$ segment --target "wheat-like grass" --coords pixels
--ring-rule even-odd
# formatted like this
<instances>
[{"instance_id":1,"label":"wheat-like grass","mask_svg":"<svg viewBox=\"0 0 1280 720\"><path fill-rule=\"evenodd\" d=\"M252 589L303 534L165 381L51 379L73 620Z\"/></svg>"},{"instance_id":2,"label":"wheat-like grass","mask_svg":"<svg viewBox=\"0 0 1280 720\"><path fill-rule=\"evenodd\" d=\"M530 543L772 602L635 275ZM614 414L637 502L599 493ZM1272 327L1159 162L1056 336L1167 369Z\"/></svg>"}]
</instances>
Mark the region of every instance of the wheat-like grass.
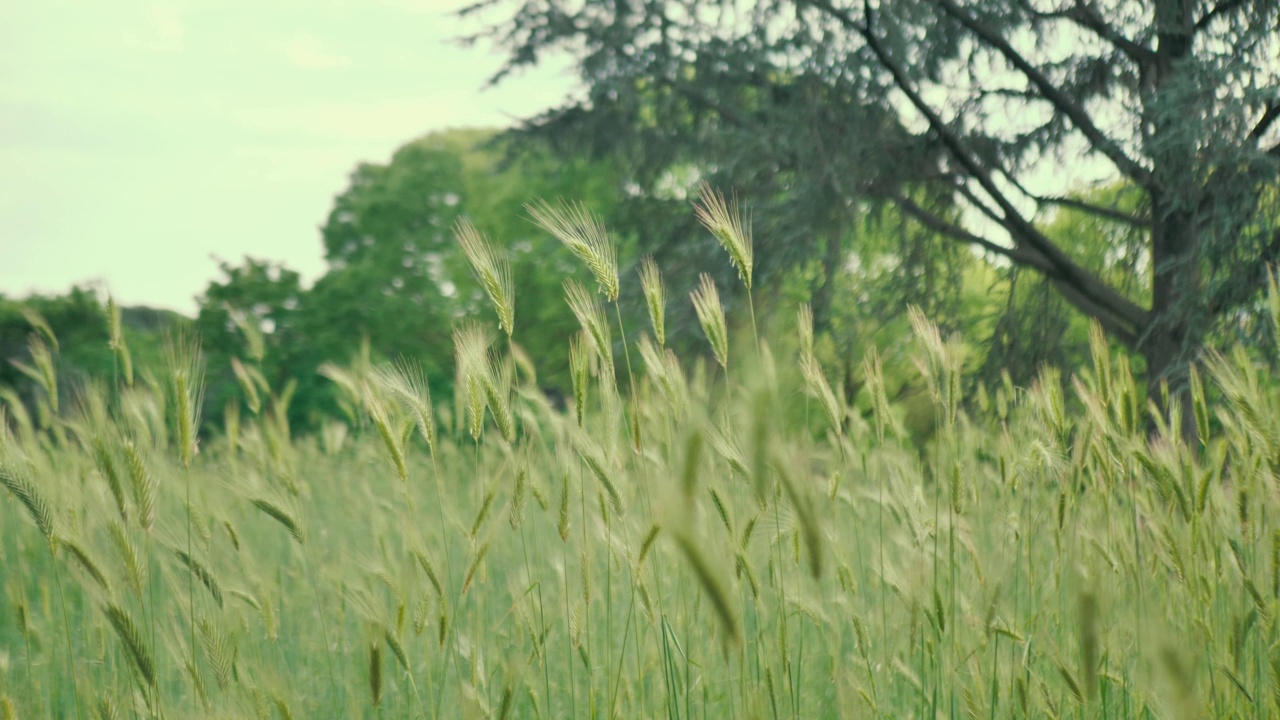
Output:
<instances>
[{"instance_id":1,"label":"wheat-like grass","mask_svg":"<svg viewBox=\"0 0 1280 720\"><path fill-rule=\"evenodd\" d=\"M429 385L420 365L403 359L394 363L381 365L375 369L375 375L382 387L389 391L410 413L415 420L419 433L427 443L430 452L436 453L437 433Z\"/></svg>"},{"instance_id":2,"label":"wheat-like grass","mask_svg":"<svg viewBox=\"0 0 1280 720\"><path fill-rule=\"evenodd\" d=\"M207 616L200 616L197 623L201 647L208 662L214 673L215 679L220 689L225 691L231 682L236 660L237 648L230 634L221 630L217 624Z\"/></svg>"},{"instance_id":3,"label":"wheat-like grass","mask_svg":"<svg viewBox=\"0 0 1280 720\"><path fill-rule=\"evenodd\" d=\"M586 464L604 491L615 514L621 514L623 510L623 500L613 477L614 473L614 463L607 458L604 451L590 435L582 432L577 432L572 435L573 447L577 454Z\"/></svg>"},{"instance_id":4,"label":"wheat-like grass","mask_svg":"<svg viewBox=\"0 0 1280 720\"><path fill-rule=\"evenodd\" d=\"M400 435L392 426L392 420L380 396L370 386L366 385L364 404L379 436L382 440L398 479L403 483L408 482L408 469L404 454Z\"/></svg>"},{"instance_id":5,"label":"wheat-like grass","mask_svg":"<svg viewBox=\"0 0 1280 720\"><path fill-rule=\"evenodd\" d=\"M29 339L28 348L34 367L15 359L9 360L10 364L35 382L45 393L45 399L52 413L56 415L59 410L59 399L58 382L53 353L44 337L39 335L32 335Z\"/></svg>"},{"instance_id":6,"label":"wheat-like grass","mask_svg":"<svg viewBox=\"0 0 1280 720\"><path fill-rule=\"evenodd\" d=\"M481 529L488 518L490 510L491 510L496 494L493 490L487 490L484 496L479 509L470 527L469 536L470 540L474 542Z\"/></svg>"},{"instance_id":7,"label":"wheat-like grass","mask_svg":"<svg viewBox=\"0 0 1280 720\"><path fill-rule=\"evenodd\" d=\"M152 654L141 632L130 614L114 602L108 602L103 609L111 625L124 646L135 668L145 685L154 687L156 682L155 665Z\"/></svg>"},{"instance_id":8,"label":"wheat-like grass","mask_svg":"<svg viewBox=\"0 0 1280 720\"><path fill-rule=\"evenodd\" d=\"M465 407L470 435L474 440L478 440L483 430L485 402L485 388L487 380L489 339L483 328L477 324L468 322L455 327L453 334L456 360L460 377L465 388Z\"/></svg>"},{"instance_id":9,"label":"wheat-like grass","mask_svg":"<svg viewBox=\"0 0 1280 720\"><path fill-rule=\"evenodd\" d=\"M578 426L582 427L585 422L588 398L590 367L590 336L585 330L574 334L570 339L569 350L569 363L574 403L574 416Z\"/></svg>"},{"instance_id":10,"label":"wheat-like grass","mask_svg":"<svg viewBox=\"0 0 1280 720\"><path fill-rule=\"evenodd\" d=\"M232 357L231 366L244 395L246 404L251 412L256 415L262 411L262 403L258 388L258 384L248 368L237 358Z\"/></svg>"},{"instance_id":11,"label":"wheat-like grass","mask_svg":"<svg viewBox=\"0 0 1280 720\"><path fill-rule=\"evenodd\" d=\"M444 590L434 565L424 550L418 549L413 551L413 555L418 562L420 566L427 575L429 581L438 598L444 600Z\"/></svg>"},{"instance_id":12,"label":"wheat-like grass","mask_svg":"<svg viewBox=\"0 0 1280 720\"><path fill-rule=\"evenodd\" d=\"M105 574L95 559L77 541L63 537L58 547L67 551L71 557L94 581L105 594L110 595L111 591L110 584Z\"/></svg>"},{"instance_id":13,"label":"wheat-like grass","mask_svg":"<svg viewBox=\"0 0 1280 720\"><path fill-rule=\"evenodd\" d=\"M802 537L809 552L809 568L813 577L817 578L821 575L824 550L823 536L811 500L804 492L798 480L793 473L797 464L779 454L775 454L772 461L775 470L798 518Z\"/></svg>"},{"instance_id":14,"label":"wheat-like grass","mask_svg":"<svg viewBox=\"0 0 1280 720\"><path fill-rule=\"evenodd\" d=\"M613 363L611 331L602 306L597 297L576 281L569 279L564 282L565 295L571 310L579 322L583 330L590 336L602 364L611 368Z\"/></svg>"},{"instance_id":15,"label":"wheat-like grass","mask_svg":"<svg viewBox=\"0 0 1280 720\"><path fill-rule=\"evenodd\" d=\"M198 340L193 336L179 334L170 338L165 350L166 364L169 373L176 417L181 461L184 469L189 469L193 458L198 451L197 429L199 425L204 392L203 361Z\"/></svg>"},{"instance_id":16,"label":"wheat-like grass","mask_svg":"<svg viewBox=\"0 0 1280 720\"><path fill-rule=\"evenodd\" d=\"M473 580L490 549L491 545L491 541L487 540L478 548L466 570L463 583L461 587L461 593L466 594L471 586Z\"/></svg>"},{"instance_id":17,"label":"wheat-like grass","mask_svg":"<svg viewBox=\"0 0 1280 720\"><path fill-rule=\"evenodd\" d=\"M652 257L645 257L641 262L639 272L642 289L651 323L656 338L659 345L665 345L665 310L666 296L665 289L658 266Z\"/></svg>"},{"instance_id":18,"label":"wheat-like grass","mask_svg":"<svg viewBox=\"0 0 1280 720\"><path fill-rule=\"evenodd\" d=\"M301 523L295 515L280 504L270 499L260 497L251 499L251 503L258 509L282 525L300 545L306 545L306 533Z\"/></svg>"},{"instance_id":19,"label":"wheat-like grass","mask_svg":"<svg viewBox=\"0 0 1280 720\"><path fill-rule=\"evenodd\" d=\"M56 336L45 317L33 307L24 305L19 308L19 312L30 326L35 329L41 338L52 347L55 352L60 352L59 344Z\"/></svg>"},{"instance_id":20,"label":"wheat-like grass","mask_svg":"<svg viewBox=\"0 0 1280 720\"><path fill-rule=\"evenodd\" d=\"M58 536L53 507L29 474L7 459L0 458L0 481L28 512L43 536L50 544L57 544Z\"/></svg>"},{"instance_id":21,"label":"wheat-like grass","mask_svg":"<svg viewBox=\"0 0 1280 720\"><path fill-rule=\"evenodd\" d=\"M728 204L720 192L713 190L708 183L702 182L699 187L699 203L695 205L695 213L699 221L713 234L728 253L732 262L748 290L752 289L753 259L753 245L749 225L743 224L736 199Z\"/></svg>"},{"instance_id":22,"label":"wheat-like grass","mask_svg":"<svg viewBox=\"0 0 1280 720\"><path fill-rule=\"evenodd\" d=\"M109 536L116 555L125 572L125 581L135 598L141 598L147 575L146 567L137 546L129 536L123 524L114 520L108 523Z\"/></svg>"},{"instance_id":23,"label":"wheat-like grass","mask_svg":"<svg viewBox=\"0 0 1280 720\"><path fill-rule=\"evenodd\" d=\"M150 531L154 523L156 501L158 490L157 482L149 470L143 457L143 451L132 440L127 440L122 443L121 449L124 455L130 480L130 486L138 512L138 520L144 531Z\"/></svg>"},{"instance_id":24,"label":"wheat-like grass","mask_svg":"<svg viewBox=\"0 0 1280 720\"><path fill-rule=\"evenodd\" d=\"M379 706L382 698L382 662L381 645L378 639L371 642L368 657L368 676L371 702L374 707Z\"/></svg>"},{"instance_id":25,"label":"wheat-like grass","mask_svg":"<svg viewBox=\"0 0 1280 720\"><path fill-rule=\"evenodd\" d=\"M484 390L490 412L504 440L509 444L515 443L515 418L511 401L512 383L512 367L510 363L501 361L492 353L486 353L485 370L482 376Z\"/></svg>"},{"instance_id":26,"label":"wheat-like grass","mask_svg":"<svg viewBox=\"0 0 1280 720\"><path fill-rule=\"evenodd\" d=\"M116 507L123 521L127 522L129 517L128 507L126 503L124 486L116 459L107 443L106 438L99 434L95 434L90 442L93 459L108 487L116 504Z\"/></svg>"},{"instance_id":27,"label":"wheat-like grass","mask_svg":"<svg viewBox=\"0 0 1280 720\"><path fill-rule=\"evenodd\" d=\"M514 331L514 287L510 265L505 256L496 252L492 244L474 225L468 218L461 218L455 223L454 234L475 275L493 304L499 320L499 326L509 338Z\"/></svg>"},{"instance_id":28,"label":"wheat-like grass","mask_svg":"<svg viewBox=\"0 0 1280 720\"><path fill-rule=\"evenodd\" d=\"M724 312L716 286L709 274L703 273L700 276L700 286L691 296L699 322L711 346L715 358L720 365L727 369L729 347L727 325Z\"/></svg>"},{"instance_id":29,"label":"wheat-like grass","mask_svg":"<svg viewBox=\"0 0 1280 720\"><path fill-rule=\"evenodd\" d=\"M171 548L177 557L193 576L201 582L206 588L219 607L223 607L224 599L221 585L208 566L181 548Z\"/></svg>"},{"instance_id":30,"label":"wheat-like grass","mask_svg":"<svg viewBox=\"0 0 1280 720\"><path fill-rule=\"evenodd\" d=\"M96 708L97 714L99 720L119 720L120 716L118 707L112 697L105 695L99 698ZM17 720L16 717L11 720Z\"/></svg>"},{"instance_id":31,"label":"wheat-like grass","mask_svg":"<svg viewBox=\"0 0 1280 720\"><path fill-rule=\"evenodd\" d=\"M528 481L528 468L523 466L517 469L511 499L509 505L508 521L513 530L521 529L523 519L526 493L526 488Z\"/></svg>"},{"instance_id":32,"label":"wheat-like grass","mask_svg":"<svg viewBox=\"0 0 1280 720\"><path fill-rule=\"evenodd\" d=\"M584 205L561 202L554 206L542 199L526 206L534 221L558 239L587 266L594 276L603 295L610 301L616 301L619 295L619 277L615 243L608 235L600 218L586 209Z\"/></svg>"},{"instance_id":33,"label":"wheat-like grass","mask_svg":"<svg viewBox=\"0 0 1280 720\"><path fill-rule=\"evenodd\" d=\"M132 386L134 378L133 359L122 329L122 312L120 307L114 300L113 296L108 293L107 304L107 309L109 340L109 348L113 351L120 370L124 376L126 386Z\"/></svg>"},{"instance_id":34,"label":"wheat-like grass","mask_svg":"<svg viewBox=\"0 0 1280 720\"><path fill-rule=\"evenodd\" d=\"M256 363L260 363L265 358L265 339L263 330L256 315L251 314L245 310L225 303L223 306L233 324L240 330L245 346L247 356Z\"/></svg>"},{"instance_id":35,"label":"wheat-like grass","mask_svg":"<svg viewBox=\"0 0 1280 720\"><path fill-rule=\"evenodd\" d=\"M699 544L683 532L675 532L672 536L678 548L684 556L703 590L706 597L710 600L724 632L726 646L737 646L740 640L738 620L732 608L728 593L723 582L703 553Z\"/></svg>"}]
</instances>

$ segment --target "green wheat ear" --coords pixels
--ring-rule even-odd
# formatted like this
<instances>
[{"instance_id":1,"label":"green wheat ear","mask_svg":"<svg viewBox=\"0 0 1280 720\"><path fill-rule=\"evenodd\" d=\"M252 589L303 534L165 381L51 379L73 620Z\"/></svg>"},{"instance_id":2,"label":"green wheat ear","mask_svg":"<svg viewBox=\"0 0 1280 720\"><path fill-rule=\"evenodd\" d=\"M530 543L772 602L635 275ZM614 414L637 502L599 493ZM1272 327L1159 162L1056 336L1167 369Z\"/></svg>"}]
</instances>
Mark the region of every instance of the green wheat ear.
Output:
<instances>
[{"instance_id":1,"label":"green wheat ear","mask_svg":"<svg viewBox=\"0 0 1280 720\"><path fill-rule=\"evenodd\" d=\"M690 293L698 319L711 346L716 359L721 366L727 368L728 352L728 334L724 311L714 282L708 274L701 273L699 289Z\"/></svg>"},{"instance_id":2,"label":"green wheat ear","mask_svg":"<svg viewBox=\"0 0 1280 720\"><path fill-rule=\"evenodd\" d=\"M430 391L425 374L418 364L402 359L394 363L380 366L374 370L375 377L381 386L392 394L411 414L423 439L428 443L429 450L434 454L436 450L437 434Z\"/></svg>"},{"instance_id":3,"label":"green wheat ear","mask_svg":"<svg viewBox=\"0 0 1280 720\"><path fill-rule=\"evenodd\" d=\"M659 345L665 345L665 289L656 263L652 257L647 257L642 260L639 272L644 296L654 332Z\"/></svg>"},{"instance_id":4,"label":"green wheat ear","mask_svg":"<svg viewBox=\"0 0 1280 720\"><path fill-rule=\"evenodd\" d=\"M558 239L589 268L595 277L607 300L616 301L619 294L619 282L616 246L608 235L599 217L589 211L583 205L561 202L554 207L542 199L526 206L534 221Z\"/></svg>"},{"instance_id":5,"label":"green wheat ear","mask_svg":"<svg viewBox=\"0 0 1280 720\"><path fill-rule=\"evenodd\" d=\"M597 298L578 282L568 278L564 283L566 298L570 308L584 330L595 344L595 349L603 365L611 367L613 362L610 326L606 319L603 308Z\"/></svg>"},{"instance_id":6,"label":"green wheat ear","mask_svg":"<svg viewBox=\"0 0 1280 720\"><path fill-rule=\"evenodd\" d=\"M0 481L19 502L25 507L45 539L52 544L56 543L58 537L53 508L31 477L16 466L4 460L0 460Z\"/></svg>"},{"instance_id":7,"label":"green wheat ear","mask_svg":"<svg viewBox=\"0 0 1280 720\"><path fill-rule=\"evenodd\" d=\"M474 272L494 306L498 316L500 328L510 337L514 330L514 293L512 275L508 260L496 252L491 242L477 230L469 219L461 217L455 225L454 232L460 246Z\"/></svg>"},{"instance_id":8,"label":"green wheat ear","mask_svg":"<svg viewBox=\"0 0 1280 720\"><path fill-rule=\"evenodd\" d=\"M695 205L695 213L698 219L717 239L729 254L732 262L748 290L752 288L753 260L753 247L749 224L744 226L736 199L728 203L720 192L714 190L704 182L699 185L699 203Z\"/></svg>"},{"instance_id":9,"label":"green wheat ear","mask_svg":"<svg viewBox=\"0 0 1280 720\"><path fill-rule=\"evenodd\" d=\"M483 429L484 410L486 405L486 390L488 367L488 355L489 339L481 326L473 322L468 322L456 327L453 333L456 361L460 378L466 389L465 395L469 434L478 441Z\"/></svg>"},{"instance_id":10,"label":"green wheat ear","mask_svg":"<svg viewBox=\"0 0 1280 720\"><path fill-rule=\"evenodd\" d=\"M198 451L197 429L199 425L204 388L203 362L198 340L185 332L169 338L166 348L165 357L175 405L174 409L177 421L180 456L184 469L189 469L193 458Z\"/></svg>"},{"instance_id":11,"label":"green wheat ear","mask_svg":"<svg viewBox=\"0 0 1280 720\"><path fill-rule=\"evenodd\" d=\"M108 295L107 306L109 337L109 347L116 355L125 379L126 386L133 386L133 372L132 357L122 330L122 312L120 307L114 300L112 296Z\"/></svg>"}]
</instances>

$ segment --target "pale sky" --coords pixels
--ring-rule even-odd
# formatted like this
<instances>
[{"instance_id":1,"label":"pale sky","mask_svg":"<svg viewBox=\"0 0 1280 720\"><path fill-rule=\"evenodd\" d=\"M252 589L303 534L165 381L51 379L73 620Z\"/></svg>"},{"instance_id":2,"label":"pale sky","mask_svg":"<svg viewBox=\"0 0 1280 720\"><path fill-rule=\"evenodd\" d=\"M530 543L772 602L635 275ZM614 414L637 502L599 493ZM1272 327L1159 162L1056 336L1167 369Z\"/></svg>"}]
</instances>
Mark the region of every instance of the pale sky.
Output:
<instances>
[{"instance_id":1,"label":"pale sky","mask_svg":"<svg viewBox=\"0 0 1280 720\"><path fill-rule=\"evenodd\" d=\"M196 296L218 275L218 259L239 263L245 255L283 262L310 282L325 271L318 229L358 161L386 162L397 147L430 131L463 126L504 126L562 102L575 85L566 62L507 80L498 89L480 91L502 58L492 50L463 48L451 41L466 29L449 12L467 3L457 0L45 0L0 3L0 294L63 293L75 282L106 288L124 305L143 304L194 313Z\"/></svg>"}]
</instances>

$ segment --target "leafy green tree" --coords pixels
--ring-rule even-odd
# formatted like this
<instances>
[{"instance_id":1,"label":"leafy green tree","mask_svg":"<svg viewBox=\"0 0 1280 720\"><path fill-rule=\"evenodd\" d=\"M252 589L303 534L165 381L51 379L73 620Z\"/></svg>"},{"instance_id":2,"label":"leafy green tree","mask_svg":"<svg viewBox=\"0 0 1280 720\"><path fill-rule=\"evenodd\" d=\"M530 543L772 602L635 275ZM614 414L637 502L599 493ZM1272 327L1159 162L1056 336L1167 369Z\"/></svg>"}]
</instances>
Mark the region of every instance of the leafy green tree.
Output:
<instances>
[{"instance_id":1,"label":"leafy green tree","mask_svg":"<svg viewBox=\"0 0 1280 720\"><path fill-rule=\"evenodd\" d=\"M240 266L222 265L223 278L211 283L201 299L199 326L209 364L208 417L217 423L227 402L245 400L231 360L256 368L275 393L292 379L298 383L288 414L294 428L312 428L319 415L334 415L337 405L331 384L316 372L324 362L348 363L366 339L376 359L408 358L421 364L435 393L448 395L453 378L452 326L463 317L487 318L492 310L454 238L454 224L465 215L509 255L516 284L516 342L524 348L542 374L538 379L545 388L569 388L564 339L578 327L562 298L562 281L582 270L561 245L529 220L523 206L539 198L573 198L608 214L623 180L610 165L556 156L535 142L497 142L495 130L458 130L432 134L407 143L385 164L363 163L353 171L349 184L337 197L320 234L329 270L310 288L303 288L298 274L277 263L246 258Z\"/></svg>"},{"instance_id":2,"label":"leafy green tree","mask_svg":"<svg viewBox=\"0 0 1280 720\"><path fill-rule=\"evenodd\" d=\"M266 390L255 384L253 393L279 393L291 382L297 382L299 390L289 408L291 424L306 427L314 415L332 412L326 385L315 374L325 357L325 350L303 331L305 309L302 305L311 298L302 286L299 274L278 263L245 258L240 267L221 262L222 279L211 282L201 297L197 325L206 364L205 421L220 426L228 402L241 403L247 395L234 369L233 360L240 363L243 372L250 368L259 373ZM261 396L255 398L260 412Z\"/></svg>"},{"instance_id":3,"label":"leafy green tree","mask_svg":"<svg viewBox=\"0 0 1280 720\"><path fill-rule=\"evenodd\" d=\"M90 289L74 286L64 295L33 295L23 299L10 299L0 295L0 388L6 388L29 410L60 409L76 399L77 390L91 380L116 385L125 382L117 358L109 346L108 322L106 310L97 293ZM159 367L165 334L186 320L176 313L142 307L130 307L121 310L122 333L138 369ZM56 397L51 398L43 386L53 384ZM52 380L43 377L45 366L52 372Z\"/></svg>"},{"instance_id":4,"label":"leafy green tree","mask_svg":"<svg viewBox=\"0 0 1280 720\"><path fill-rule=\"evenodd\" d=\"M561 282L579 270L560 244L528 220L524 206L538 198L574 198L607 215L622 182L609 166L555 157L535 143L493 143L496 131L474 130L432 134L401 147L387 166L363 165L353 174L350 187L338 198L322 231L330 270L314 287L306 303L307 335L322 347L351 347L352 338L367 334L374 350L385 357L405 356L420 361L436 389L447 389L453 366L452 327L459 318L488 315L490 306L458 247L454 234L454 224L465 215L508 254L512 265L516 299L516 341L526 349L537 367L551 370L540 382L565 389L568 385L563 339L577 326L562 300Z\"/></svg>"},{"instance_id":5,"label":"leafy green tree","mask_svg":"<svg viewBox=\"0 0 1280 720\"><path fill-rule=\"evenodd\" d=\"M28 408L55 410L71 399L74 388L90 376L111 377L112 356L108 347L106 316L95 294L89 290L74 286L65 296L34 295L23 300L12 300L0 297L0 357L5 361L0 366L0 387L9 387Z\"/></svg>"},{"instance_id":6,"label":"leafy green tree","mask_svg":"<svg viewBox=\"0 0 1280 720\"><path fill-rule=\"evenodd\" d=\"M1280 6L1271 0L1073 0L916 0L852 3L835 0L774 0L746 6L723 2L593 0L569 6L554 0L484 2L464 12L501 9L505 14L485 33L511 53L495 80L560 50L576 57L587 95L534 121L541 133L652 163L651 177L692 162L735 167L728 184L747 188L756 180L746 168L793 180L786 193L772 195L799 209L842 208L880 197L933 231L1044 278L1056 294L1146 360L1149 394L1158 400L1160 381L1185 389L1188 367L1216 327L1258 299L1266 264L1280 259L1280 233L1263 208L1264 191L1280 177L1280 148L1274 128L1280 113L1280 67L1275 64ZM1037 213L1063 207L1127 225L1142 235L1142 291L1128 292L1037 224ZM1133 211L1039 191L1030 181L1035 170L1084 160L1106 168L1141 194Z\"/></svg>"}]
</instances>

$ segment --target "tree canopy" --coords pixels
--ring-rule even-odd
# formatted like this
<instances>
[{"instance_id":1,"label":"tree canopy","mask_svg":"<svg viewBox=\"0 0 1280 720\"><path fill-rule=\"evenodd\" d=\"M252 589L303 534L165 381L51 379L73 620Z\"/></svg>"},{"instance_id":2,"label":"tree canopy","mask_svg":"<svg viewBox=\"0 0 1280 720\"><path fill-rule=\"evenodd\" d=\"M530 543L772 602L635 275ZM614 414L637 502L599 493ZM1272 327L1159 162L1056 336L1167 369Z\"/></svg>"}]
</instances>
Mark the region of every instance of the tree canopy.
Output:
<instances>
[{"instance_id":1,"label":"tree canopy","mask_svg":"<svg viewBox=\"0 0 1280 720\"><path fill-rule=\"evenodd\" d=\"M611 165L555 158L536 143L495 143L495 130L458 130L431 134L404 144L386 164L362 163L352 172L348 186L338 194L320 233L328 269L310 288L304 287L297 273L278 263L246 257L240 265L222 264L223 278L210 284L202 297L198 324L210 367L209 415L217 422L226 402L242 402L231 360L254 368L272 392L281 392L289 380L298 382L287 414L295 427L311 427L315 418L338 413L333 388L317 371L326 362L347 364L366 340L375 360L404 358L420 365L436 393L449 393L453 376L452 330L460 320L492 312L455 239L455 225L463 216L496 241L511 258L518 302L515 340L545 373L539 379L546 388L568 388L567 364L562 341L577 325L560 296L562 279L578 269L561 245L527 219L522 206L540 197L577 197L608 213L621 183Z\"/></svg>"},{"instance_id":2,"label":"tree canopy","mask_svg":"<svg viewBox=\"0 0 1280 720\"><path fill-rule=\"evenodd\" d=\"M1111 337L1145 358L1153 398L1160 382L1185 387L1187 368L1216 327L1256 305L1268 264L1280 258L1275 192L1280 160L1276 121L1280 116L1280 6L1270 0L980 0L694 2L690 0L590 0L569 4L553 0L489 0L462 11L489 19L485 37L509 52L495 82L556 52L573 55L587 91L583 97L532 120L523 131L569 147L627 156L644 191L654 193L671 173L691 167L753 199L781 246L812 257L822 237L869 203L891 203L905 216L998 262L1033 272L1063 301L1102 325ZM1133 279L1117 277L1069 237L1048 232L1042 221L1056 210L1066 209L1123 226L1139 239ZM1079 197L1035 179L1085 165L1133 189L1133 199Z\"/></svg>"}]
</instances>

